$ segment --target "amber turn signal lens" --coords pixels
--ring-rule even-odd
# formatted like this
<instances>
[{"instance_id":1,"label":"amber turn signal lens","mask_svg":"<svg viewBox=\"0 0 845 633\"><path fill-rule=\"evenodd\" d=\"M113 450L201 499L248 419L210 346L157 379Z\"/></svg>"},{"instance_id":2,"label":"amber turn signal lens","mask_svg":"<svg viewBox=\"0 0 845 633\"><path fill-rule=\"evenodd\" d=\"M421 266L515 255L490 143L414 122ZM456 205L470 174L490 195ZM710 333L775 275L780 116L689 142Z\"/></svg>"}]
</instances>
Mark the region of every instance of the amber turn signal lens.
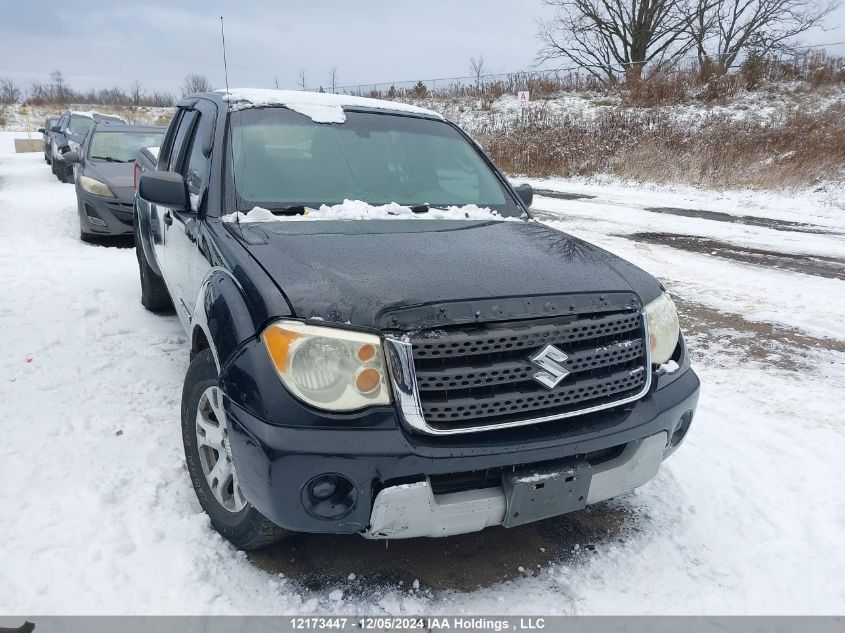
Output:
<instances>
[{"instance_id":1,"label":"amber turn signal lens","mask_svg":"<svg viewBox=\"0 0 845 633\"><path fill-rule=\"evenodd\" d=\"M365 344L358 348L357 355L358 359L362 362L366 362L372 360L376 353L375 345L374 347L372 344Z\"/></svg>"},{"instance_id":2,"label":"amber turn signal lens","mask_svg":"<svg viewBox=\"0 0 845 633\"><path fill-rule=\"evenodd\" d=\"M283 328L277 325L268 328L263 332L262 337L265 345L277 370L281 374L285 374L287 370L287 361L292 343L297 339L301 338L300 334Z\"/></svg>"},{"instance_id":3,"label":"amber turn signal lens","mask_svg":"<svg viewBox=\"0 0 845 633\"><path fill-rule=\"evenodd\" d=\"M365 368L358 373L355 382L355 386L359 393L364 394L370 394L379 388L381 380L381 374L378 370L371 368Z\"/></svg>"}]
</instances>

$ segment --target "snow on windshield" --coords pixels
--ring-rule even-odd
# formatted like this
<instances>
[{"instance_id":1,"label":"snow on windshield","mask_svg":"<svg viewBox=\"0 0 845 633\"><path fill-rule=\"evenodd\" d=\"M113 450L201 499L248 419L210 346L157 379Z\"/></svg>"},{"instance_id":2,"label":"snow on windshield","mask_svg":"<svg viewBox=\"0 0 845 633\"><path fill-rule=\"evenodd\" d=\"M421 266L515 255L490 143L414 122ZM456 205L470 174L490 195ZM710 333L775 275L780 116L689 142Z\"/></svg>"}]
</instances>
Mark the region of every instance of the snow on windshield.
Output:
<instances>
[{"instance_id":1,"label":"snow on windshield","mask_svg":"<svg viewBox=\"0 0 845 633\"><path fill-rule=\"evenodd\" d=\"M223 100L230 102L232 110L273 105L282 106L311 118L315 123L344 123L346 119L343 109L344 106L359 107L406 112L444 118L439 114L433 111L403 103L345 95L266 89L234 89L227 91L222 89L217 92L225 92Z\"/></svg>"},{"instance_id":2,"label":"snow on windshield","mask_svg":"<svg viewBox=\"0 0 845 633\"><path fill-rule=\"evenodd\" d=\"M375 206L362 201L346 199L341 205L323 205L318 209L306 209L304 215L278 215L263 207L255 207L247 213L239 212L226 215L221 218L225 222L264 222L287 221L350 220L386 219L394 220L423 219L519 221L523 218L502 216L497 211L472 205L452 206L443 209L431 208L426 212L416 213L410 207L393 203Z\"/></svg>"}]
</instances>

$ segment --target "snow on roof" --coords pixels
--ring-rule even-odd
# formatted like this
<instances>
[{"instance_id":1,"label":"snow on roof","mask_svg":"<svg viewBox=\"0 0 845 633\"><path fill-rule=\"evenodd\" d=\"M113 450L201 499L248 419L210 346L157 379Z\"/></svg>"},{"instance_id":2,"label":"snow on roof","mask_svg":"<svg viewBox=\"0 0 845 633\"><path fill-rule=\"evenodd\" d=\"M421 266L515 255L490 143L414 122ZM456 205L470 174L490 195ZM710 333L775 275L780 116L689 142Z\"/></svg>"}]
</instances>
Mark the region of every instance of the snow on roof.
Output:
<instances>
[{"instance_id":1,"label":"snow on roof","mask_svg":"<svg viewBox=\"0 0 845 633\"><path fill-rule=\"evenodd\" d=\"M123 118L119 116L114 114L110 114L102 113L93 109L88 111L71 111L71 115L75 115L93 119L95 116L106 117L117 119L121 121L126 122Z\"/></svg>"},{"instance_id":2,"label":"snow on roof","mask_svg":"<svg viewBox=\"0 0 845 633\"><path fill-rule=\"evenodd\" d=\"M344 107L361 107L405 112L443 118L439 113L433 111L403 103L338 94L317 93L313 92L265 89L234 89L227 91L222 89L217 91L226 93L223 98L231 103L233 110L272 105L282 106L307 116L317 123L344 123L346 119L343 111Z\"/></svg>"},{"instance_id":3,"label":"snow on roof","mask_svg":"<svg viewBox=\"0 0 845 633\"><path fill-rule=\"evenodd\" d=\"M160 148L158 147L145 147L146 151L150 153L155 159L158 159L159 155Z\"/></svg>"}]
</instances>

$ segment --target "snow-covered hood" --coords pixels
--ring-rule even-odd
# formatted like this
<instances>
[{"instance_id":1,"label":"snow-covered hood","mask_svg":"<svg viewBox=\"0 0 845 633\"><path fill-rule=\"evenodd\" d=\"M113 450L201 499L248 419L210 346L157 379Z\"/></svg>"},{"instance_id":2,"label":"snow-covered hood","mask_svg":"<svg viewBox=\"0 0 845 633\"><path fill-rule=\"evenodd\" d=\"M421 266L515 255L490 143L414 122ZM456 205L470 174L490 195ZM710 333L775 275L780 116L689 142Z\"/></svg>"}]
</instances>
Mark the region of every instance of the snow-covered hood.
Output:
<instances>
[{"instance_id":1,"label":"snow-covered hood","mask_svg":"<svg viewBox=\"0 0 845 633\"><path fill-rule=\"evenodd\" d=\"M379 316L390 309L438 303L509 297L537 297L543 295L633 291L646 303L662 292L658 282L650 275L604 250L536 222L521 221L457 220L373 220L225 223L284 292L296 316L379 328Z\"/></svg>"}]
</instances>

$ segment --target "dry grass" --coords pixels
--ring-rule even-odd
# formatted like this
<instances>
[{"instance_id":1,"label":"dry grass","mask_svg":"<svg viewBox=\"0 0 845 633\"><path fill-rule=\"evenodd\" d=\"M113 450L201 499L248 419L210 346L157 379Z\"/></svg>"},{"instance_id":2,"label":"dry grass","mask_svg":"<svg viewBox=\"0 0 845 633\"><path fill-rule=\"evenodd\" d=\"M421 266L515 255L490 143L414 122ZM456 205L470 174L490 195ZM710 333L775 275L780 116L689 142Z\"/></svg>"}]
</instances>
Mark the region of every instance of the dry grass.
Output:
<instances>
[{"instance_id":1,"label":"dry grass","mask_svg":"<svg viewBox=\"0 0 845 633\"><path fill-rule=\"evenodd\" d=\"M482 102L482 108L487 109L500 96L524 90L530 91L532 100L540 100L569 92L590 93L619 98L626 104L640 106L670 105L685 101L712 103L725 102L745 90L765 89L769 85L790 81L803 81L813 88L845 84L845 58L828 55L823 49L806 52L786 60L765 58L751 58L739 68L722 75L713 63L692 61L676 67L648 73L633 85L621 83L604 83L584 72L564 72L544 71L516 73L486 78L477 83L445 80L424 84L420 82L407 82L390 86L383 84L362 87L348 93L375 98L408 101L425 98L444 99L469 97Z\"/></svg>"},{"instance_id":2,"label":"dry grass","mask_svg":"<svg viewBox=\"0 0 845 633\"><path fill-rule=\"evenodd\" d=\"M845 181L845 105L840 104L820 113L799 111L765 123L733 120L723 115L711 115L694 126L659 111L625 108L615 109L593 120L585 120L567 117L557 119L539 114L530 117L526 129L514 124L496 129L480 130L479 140L499 166L508 172L534 176L588 176L606 174L643 181L688 183L720 188L742 187L763 188L801 187L824 181Z\"/></svg>"}]
</instances>

